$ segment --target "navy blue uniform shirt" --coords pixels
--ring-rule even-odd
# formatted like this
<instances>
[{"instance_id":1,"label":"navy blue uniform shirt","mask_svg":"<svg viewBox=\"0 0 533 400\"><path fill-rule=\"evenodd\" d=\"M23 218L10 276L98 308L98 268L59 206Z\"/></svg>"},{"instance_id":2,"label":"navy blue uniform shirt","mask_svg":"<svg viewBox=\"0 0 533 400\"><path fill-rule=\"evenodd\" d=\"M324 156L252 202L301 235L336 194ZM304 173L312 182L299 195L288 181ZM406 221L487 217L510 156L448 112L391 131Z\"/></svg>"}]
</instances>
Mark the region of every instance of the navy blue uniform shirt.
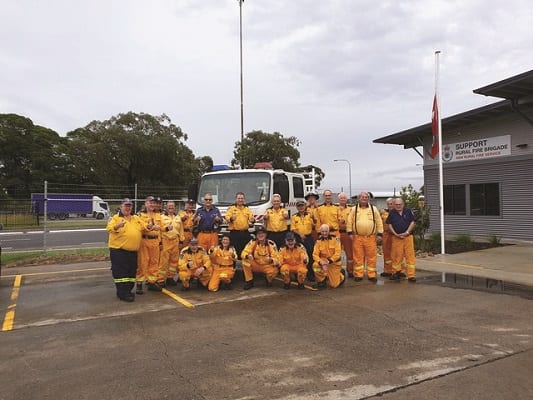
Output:
<instances>
[{"instance_id":1,"label":"navy blue uniform shirt","mask_svg":"<svg viewBox=\"0 0 533 400\"><path fill-rule=\"evenodd\" d=\"M402 215L401 215L395 210L390 211L389 215L386 221L386 223L392 226L397 234L400 234L406 232L411 222L415 222L415 217L411 209L404 207Z\"/></svg>"},{"instance_id":2,"label":"navy blue uniform shirt","mask_svg":"<svg viewBox=\"0 0 533 400\"><path fill-rule=\"evenodd\" d=\"M199 231L213 231L218 229L218 226L216 226L215 217L219 217L222 221L222 217L217 207L212 207L209 211L205 207L201 207L196 211L195 216L200 214L201 218L198 225Z\"/></svg>"}]
</instances>

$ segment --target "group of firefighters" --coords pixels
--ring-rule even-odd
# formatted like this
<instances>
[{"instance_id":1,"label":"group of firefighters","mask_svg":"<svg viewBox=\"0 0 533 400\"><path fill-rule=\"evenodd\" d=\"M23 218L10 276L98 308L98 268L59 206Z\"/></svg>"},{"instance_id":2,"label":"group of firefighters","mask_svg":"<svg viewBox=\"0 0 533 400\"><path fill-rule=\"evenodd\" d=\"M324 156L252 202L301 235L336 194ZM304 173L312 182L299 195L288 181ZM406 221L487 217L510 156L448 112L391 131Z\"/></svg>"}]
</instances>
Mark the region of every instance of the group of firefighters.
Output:
<instances>
[{"instance_id":1,"label":"group of firefighters","mask_svg":"<svg viewBox=\"0 0 533 400\"><path fill-rule=\"evenodd\" d=\"M401 198L387 198L387 208L380 211L371 202L368 192L360 192L355 205L351 206L345 193L338 194L338 204L334 204L332 191L324 190L324 203L318 205L319 194L307 193L305 200L296 202L297 212L291 217L282 205L280 195L273 195L271 208L263 215L254 215L245 202L245 193L236 193L235 202L223 216L214 204L211 193L204 194L202 207L195 211L195 200L187 201L184 210L176 213L176 204L170 200L162 212L162 199L151 196L146 198L144 208L136 215L132 215L132 203L128 198L122 201L119 212L108 221L111 267L119 299L126 301L134 301L133 287L136 294L144 294L143 284L149 290L160 291L166 286L175 286L179 280L184 291L189 290L193 282L212 291L231 288L237 260L241 259L245 291L254 287L254 274L262 273L267 287L272 286L272 281L281 273L285 289L290 289L292 279L299 289L303 289L306 280L314 282L314 288L339 287L348 277L360 282L366 276L369 281L377 283L377 266L378 244L382 247L384 266L381 276L397 282L406 276L409 282L416 282L414 245L412 233L415 225L415 218L411 210L405 207ZM228 225L229 234L224 234L219 240L219 227L225 221ZM342 251L346 256L346 269L342 268ZM248 230L255 225L255 238Z\"/></svg>"}]
</instances>

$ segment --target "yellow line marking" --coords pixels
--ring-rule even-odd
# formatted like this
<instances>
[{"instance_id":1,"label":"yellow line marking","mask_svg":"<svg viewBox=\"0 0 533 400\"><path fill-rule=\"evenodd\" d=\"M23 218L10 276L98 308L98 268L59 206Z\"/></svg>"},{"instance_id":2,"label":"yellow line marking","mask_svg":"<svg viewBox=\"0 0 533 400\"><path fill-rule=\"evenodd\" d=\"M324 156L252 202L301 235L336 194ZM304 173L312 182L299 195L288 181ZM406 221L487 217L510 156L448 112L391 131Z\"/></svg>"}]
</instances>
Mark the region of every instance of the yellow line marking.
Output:
<instances>
[{"instance_id":1,"label":"yellow line marking","mask_svg":"<svg viewBox=\"0 0 533 400\"><path fill-rule=\"evenodd\" d=\"M24 273L20 275L27 276L51 275L57 274L61 274L77 272L92 271L96 271L109 270L109 267L97 267L99 268L77 269L73 270L57 271L42 272L34 273ZM16 275L2 275L2 278L7 278L19 276L18 274Z\"/></svg>"},{"instance_id":2,"label":"yellow line marking","mask_svg":"<svg viewBox=\"0 0 533 400\"><path fill-rule=\"evenodd\" d=\"M19 291L21 284L22 279L22 275L16 275L11 296L11 301L12 303L8 306L8 310L5 315L2 327L2 331L9 331L13 329L14 321L15 317L16 301L18 299Z\"/></svg>"},{"instance_id":3,"label":"yellow line marking","mask_svg":"<svg viewBox=\"0 0 533 400\"><path fill-rule=\"evenodd\" d=\"M186 300L178 296L174 293L164 288L162 289L162 293L170 297L178 302L182 304L186 307L190 308L194 308L194 305Z\"/></svg>"}]
</instances>

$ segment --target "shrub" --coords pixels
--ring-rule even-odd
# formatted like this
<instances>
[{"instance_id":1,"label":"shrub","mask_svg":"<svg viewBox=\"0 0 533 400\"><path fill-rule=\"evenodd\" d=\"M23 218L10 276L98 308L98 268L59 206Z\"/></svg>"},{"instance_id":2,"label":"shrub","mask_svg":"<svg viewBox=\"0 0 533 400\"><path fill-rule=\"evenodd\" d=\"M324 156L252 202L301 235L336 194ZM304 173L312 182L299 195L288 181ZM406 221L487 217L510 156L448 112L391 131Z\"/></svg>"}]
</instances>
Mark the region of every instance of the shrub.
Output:
<instances>
[{"instance_id":1,"label":"shrub","mask_svg":"<svg viewBox=\"0 0 533 400\"><path fill-rule=\"evenodd\" d=\"M467 251L472 248L472 245L473 241L470 235L460 235L455 238L455 243L459 249L461 249L465 251Z\"/></svg>"},{"instance_id":2,"label":"shrub","mask_svg":"<svg viewBox=\"0 0 533 400\"><path fill-rule=\"evenodd\" d=\"M496 235L493 235L489 237L488 242L493 246L500 246L502 238Z\"/></svg>"}]
</instances>

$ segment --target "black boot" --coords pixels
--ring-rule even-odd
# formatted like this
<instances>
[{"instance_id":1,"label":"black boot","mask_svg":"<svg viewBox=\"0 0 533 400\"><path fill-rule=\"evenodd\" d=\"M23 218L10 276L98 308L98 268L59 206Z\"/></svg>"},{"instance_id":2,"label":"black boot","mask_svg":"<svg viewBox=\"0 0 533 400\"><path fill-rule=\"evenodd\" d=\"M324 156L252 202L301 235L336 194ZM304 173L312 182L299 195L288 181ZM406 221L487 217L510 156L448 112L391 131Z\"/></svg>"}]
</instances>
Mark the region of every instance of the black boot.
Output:
<instances>
[{"instance_id":1,"label":"black boot","mask_svg":"<svg viewBox=\"0 0 533 400\"><path fill-rule=\"evenodd\" d=\"M177 284L177 282L172 278L167 278L165 282L166 284L166 286L176 286Z\"/></svg>"},{"instance_id":2,"label":"black boot","mask_svg":"<svg viewBox=\"0 0 533 400\"><path fill-rule=\"evenodd\" d=\"M148 283L147 286L148 290L151 291L155 291L160 292L162 291L162 287L157 283Z\"/></svg>"},{"instance_id":3,"label":"black boot","mask_svg":"<svg viewBox=\"0 0 533 400\"><path fill-rule=\"evenodd\" d=\"M344 269L340 269L342 270L340 271L343 278L339 285L339 287L343 285L347 279L346 276L346 271Z\"/></svg>"},{"instance_id":4,"label":"black boot","mask_svg":"<svg viewBox=\"0 0 533 400\"><path fill-rule=\"evenodd\" d=\"M248 290L254 287L254 281L252 280L248 281L246 281L243 287L244 290Z\"/></svg>"},{"instance_id":5,"label":"black boot","mask_svg":"<svg viewBox=\"0 0 533 400\"><path fill-rule=\"evenodd\" d=\"M137 282L136 287L136 294L141 295L144 293L143 289L143 285L142 282Z\"/></svg>"}]
</instances>

